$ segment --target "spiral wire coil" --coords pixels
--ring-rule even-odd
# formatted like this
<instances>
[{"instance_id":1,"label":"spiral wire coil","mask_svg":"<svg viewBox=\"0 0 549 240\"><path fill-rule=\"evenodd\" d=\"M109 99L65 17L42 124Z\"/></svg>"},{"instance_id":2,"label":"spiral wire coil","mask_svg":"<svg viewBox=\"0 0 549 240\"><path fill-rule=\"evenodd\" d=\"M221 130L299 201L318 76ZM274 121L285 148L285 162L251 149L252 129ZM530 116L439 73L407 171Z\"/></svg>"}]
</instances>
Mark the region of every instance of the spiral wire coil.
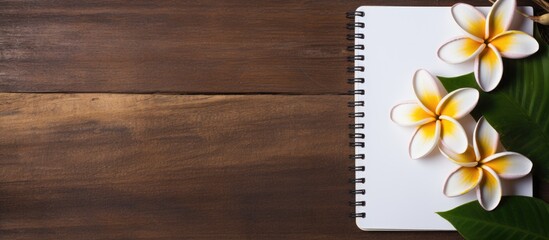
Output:
<instances>
[{"instance_id":1,"label":"spiral wire coil","mask_svg":"<svg viewBox=\"0 0 549 240\"><path fill-rule=\"evenodd\" d=\"M355 60L356 61L364 61L365 59L364 55L355 55L356 50L364 50L365 46L361 44L354 44L356 39L364 39L365 35L361 33L352 33L347 35L346 39L353 42L353 44L346 47L348 51L352 52L352 55L347 57L347 61L352 62L353 66L347 67L347 71L349 74L353 74L353 77L347 79L347 83L353 86L353 90L347 92L352 95L364 95L365 93L364 89L358 89L354 86L365 83L365 78L356 78L354 72L361 72L365 71L365 67L361 66L354 66ZM348 125L352 132L349 135L350 141L348 145L354 149L358 147L363 148L365 147L365 134L361 133L356 133L356 129L364 129L365 124L356 122ZM365 23L354 21L356 17L364 17L364 12L360 11L353 11L351 12L347 12L346 17L353 20L353 22L347 24L346 28L353 31L357 28L365 28ZM355 111L355 107L364 107L365 105L364 101L351 101L346 105L354 110L347 115L353 119L366 117L364 112ZM351 178L348 182L354 185L354 189L349 192L354 196L357 195L366 195L366 189L358 189L357 184L364 184L366 180L365 178ZM365 160L365 154L352 154L348 156L350 160L355 161ZM353 173L365 171L365 166L360 166L354 165L347 168ZM349 216L352 218L366 218L366 212L352 212ZM357 201L355 198L353 201L349 201L349 206L365 206L367 201Z\"/></svg>"}]
</instances>

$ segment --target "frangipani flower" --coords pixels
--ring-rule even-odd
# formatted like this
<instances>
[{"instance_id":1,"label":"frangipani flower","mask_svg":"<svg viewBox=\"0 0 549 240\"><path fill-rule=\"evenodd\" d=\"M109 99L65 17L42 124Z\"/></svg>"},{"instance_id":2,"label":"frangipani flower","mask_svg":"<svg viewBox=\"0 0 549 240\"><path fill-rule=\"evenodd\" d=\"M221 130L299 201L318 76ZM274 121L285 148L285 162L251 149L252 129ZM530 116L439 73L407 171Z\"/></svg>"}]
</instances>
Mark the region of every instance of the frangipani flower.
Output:
<instances>
[{"instance_id":1,"label":"frangipani flower","mask_svg":"<svg viewBox=\"0 0 549 240\"><path fill-rule=\"evenodd\" d=\"M518 153L512 152L504 152L496 153L497 148L499 141L499 135L491 125L482 117L478 122L474 130L473 147L470 146L465 153L458 154L443 146L440 149L443 154L461 167L450 174L445 183L443 192L447 196L452 197L464 194L476 188L477 196L481 206L486 210L490 211L497 207L500 201L502 194L502 190L500 178L509 179L514 179L522 177L528 174L532 168L532 163L529 159Z\"/></svg>"},{"instance_id":2,"label":"frangipani flower","mask_svg":"<svg viewBox=\"0 0 549 240\"><path fill-rule=\"evenodd\" d=\"M420 69L414 74L413 81L413 87L417 100L402 103L395 106L391 111L391 119L396 123L402 126L413 126L418 127L412 137L409 147L409 154L412 159L420 158L428 154L436 147L439 142L451 149L455 152L462 153L466 151L468 144L467 137L465 131L461 125L457 120L468 114L476 105L479 97L479 93L476 89L470 88L464 88L458 89L448 94L438 79L425 70Z\"/></svg>"},{"instance_id":3,"label":"frangipani flower","mask_svg":"<svg viewBox=\"0 0 549 240\"><path fill-rule=\"evenodd\" d=\"M512 58L524 58L536 52L540 48L537 42L534 38L523 32L514 30L508 30L512 20L515 10L516 4L516 0L498 0L492 7L486 19L482 13L472 6L467 4L461 3L455 4L451 9L453 17L456 22L468 35L456 38L441 46L438 52L438 57L448 63L460 63L475 59L474 68L474 74L477 82L481 89L486 92L492 91L499 83L503 74L503 65L501 57Z\"/></svg>"}]
</instances>

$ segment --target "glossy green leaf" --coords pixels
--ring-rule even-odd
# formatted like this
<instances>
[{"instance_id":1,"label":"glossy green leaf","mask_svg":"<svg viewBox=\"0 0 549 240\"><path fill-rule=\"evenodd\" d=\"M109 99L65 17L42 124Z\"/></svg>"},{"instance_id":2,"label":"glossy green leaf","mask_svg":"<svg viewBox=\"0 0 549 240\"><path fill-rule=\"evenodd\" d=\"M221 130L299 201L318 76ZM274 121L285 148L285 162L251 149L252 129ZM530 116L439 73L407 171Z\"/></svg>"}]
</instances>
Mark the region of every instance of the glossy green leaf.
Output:
<instances>
[{"instance_id":1,"label":"glossy green leaf","mask_svg":"<svg viewBox=\"0 0 549 240\"><path fill-rule=\"evenodd\" d=\"M477 85L473 73L453 78L439 77L445 88L449 91L464 87L474 87L481 92L479 103L471 114L477 119L482 115L498 131L502 144L507 150L520 153L528 157L534 164L534 176L549 182L549 49L543 41L537 40L540 44L540 50L532 56L522 59L504 59L504 76L497 88L491 92L487 93L482 92Z\"/></svg>"},{"instance_id":2,"label":"glossy green leaf","mask_svg":"<svg viewBox=\"0 0 549 240\"><path fill-rule=\"evenodd\" d=\"M465 239L481 239L516 240L525 239L523 240L549 239L549 205L543 201L532 197L516 196L511 196L507 197L503 197L498 207L492 211L485 211L477 201L470 202L453 209L446 212L438 212L438 214L450 222Z\"/></svg>"}]
</instances>

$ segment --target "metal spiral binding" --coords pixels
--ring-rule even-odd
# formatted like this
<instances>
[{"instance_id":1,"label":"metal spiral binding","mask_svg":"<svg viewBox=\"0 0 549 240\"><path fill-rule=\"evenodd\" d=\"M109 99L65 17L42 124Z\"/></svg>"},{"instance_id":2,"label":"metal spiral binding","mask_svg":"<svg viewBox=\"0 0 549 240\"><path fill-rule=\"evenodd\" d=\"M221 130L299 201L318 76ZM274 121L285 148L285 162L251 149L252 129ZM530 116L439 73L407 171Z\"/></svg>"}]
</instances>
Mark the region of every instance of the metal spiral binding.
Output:
<instances>
[{"instance_id":1,"label":"metal spiral binding","mask_svg":"<svg viewBox=\"0 0 549 240\"><path fill-rule=\"evenodd\" d=\"M360 147L365 147L365 141L364 143L365 134L355 132L356 129L364 129L365 125L362 123L354 123L348 125L352 132L349 135L350 141L349 146L353 148ZM353 54L357 50L364 50L366 46L359 44L354 44L347 46L347 51L352 51L353 55L347 57L347 61L352 62L365 60L364 55ZM363 39L366 37L361 33L352 33L347 35L347 40L354 42L357 39ZM354 11L350 12L347 12L346 17L353 20L357 17L364 17L364 12L360 11ZM365 27L364 22L353 22L346 25L347 29L352 30ZM346 79L348 84L352 85L365 83L365 79L354 77ZM362 72L365 71L365 67L361 66L351 66L346 68L348 73ZM346 105L354 110L355 107L364 107L365 105L364 101L351 101ZM349 154L349 159L353 161L358 160L365 160L365 154ZM347 115L352 119L365 117L365 113L353 111ZM353 189L348 192L354 196L357 195L366 195L366 189ZM353 165L348 168L350 172L360 172L365 171L365 166L357 166ZM365 178L352 178L348 180L352 185L365 183ZM352 218L366 218L366 213L362 212L352 212L349 216ZM364 95L365 91L362 89L355 89L353 86L353 90L348 91L349 94L354 95ZM349 206L366 206L366 201L355 201L349 201Z\"/></svg>"}]
</instances>

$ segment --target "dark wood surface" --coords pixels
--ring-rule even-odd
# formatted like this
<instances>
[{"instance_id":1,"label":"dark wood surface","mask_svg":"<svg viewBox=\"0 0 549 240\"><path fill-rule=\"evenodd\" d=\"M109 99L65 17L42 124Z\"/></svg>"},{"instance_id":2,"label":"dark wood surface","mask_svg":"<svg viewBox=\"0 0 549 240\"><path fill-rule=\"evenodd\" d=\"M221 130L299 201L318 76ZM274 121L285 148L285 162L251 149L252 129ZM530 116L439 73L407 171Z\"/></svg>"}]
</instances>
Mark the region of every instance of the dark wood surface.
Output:
<instances>
[{"instance_id":1,"label":"dark wood surface","mask_svg":"<svg viewBox=\"0 0 549 240\"><path fill-rule=\"evenodd\" d=\"M364 4L451 5L454 1L350 1L346 0L300 1L290 0L284 1L206 0L196 1L108 0L44 0L12 1L0 0L0 37L1 63L0 90L6 92L114 92L241 93L256 93L260 92L325 94L344 93L348 87L344 81L347 51L345 12ZM474 2L485 5L489 2L479 0Z\"/></svg>"},{"instance_id":2,"label":"dark wood surface","mask_svg":"<svg viewBox=\"0 0 549 240\"><path fill-rule=\"evenodd\" d=\"M344 94L349 88L345 82L347 20L343 13L365 4L388 4L384 1L112 1L37 1L0 0L0 157L0 239L459 239L457 232L361 232L347 216L351 211L347 167L352 163L345 157L353 151L347 146L348 122L346 102L352 97ZM392 5L451 5L454 1L393 1ZM536 195L549 200L549 186L537 182ZM487 1L468 1L483 6Z\"/></svg>"}]
</instances>

